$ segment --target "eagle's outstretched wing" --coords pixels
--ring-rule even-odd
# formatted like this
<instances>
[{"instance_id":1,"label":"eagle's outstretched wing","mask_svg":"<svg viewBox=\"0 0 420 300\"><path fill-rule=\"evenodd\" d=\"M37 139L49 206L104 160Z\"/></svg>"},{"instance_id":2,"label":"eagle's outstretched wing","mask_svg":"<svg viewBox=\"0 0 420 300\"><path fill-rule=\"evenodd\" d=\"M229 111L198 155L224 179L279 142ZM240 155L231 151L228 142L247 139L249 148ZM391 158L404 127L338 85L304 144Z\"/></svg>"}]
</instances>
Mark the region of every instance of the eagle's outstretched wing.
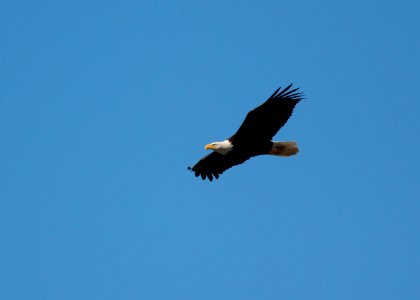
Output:
<instances>
[{"instance_id":1,"label":"eagle's outstretched wing","mask_svg":"<svg viewBox=\"0 0 420 300\"><path fill-rule=\"evenodd\" d=\"M228 169L236 165L241 164L251 157L240 153L234 150L233 150L228 153L224 155L216 152L212 152L212 153L202 158L197 164L192 167L188 167L188 169L193 171L196 177L201 176L204 181L207 177L211 182L213 179L213 175L217 180L221 174Z\"/></svg>"},{"instance_id":2,"label":"eagle's outstretched wing","mask_svg":"<svg viewBox=\"0 0 420 300\"><path fill-rule=\"evenodd\" d=\"M229 140L234 144L257 142L270 141L279 130L285 124L292 114L293 110L296 105L302 98L302 93L296 92L298 88L293 89L289 91L292 85L291 84L281 91L281 87L275 91L271 97L262 104L248 113L242 124L238 130Z\"/></svg>"}]
</instances>

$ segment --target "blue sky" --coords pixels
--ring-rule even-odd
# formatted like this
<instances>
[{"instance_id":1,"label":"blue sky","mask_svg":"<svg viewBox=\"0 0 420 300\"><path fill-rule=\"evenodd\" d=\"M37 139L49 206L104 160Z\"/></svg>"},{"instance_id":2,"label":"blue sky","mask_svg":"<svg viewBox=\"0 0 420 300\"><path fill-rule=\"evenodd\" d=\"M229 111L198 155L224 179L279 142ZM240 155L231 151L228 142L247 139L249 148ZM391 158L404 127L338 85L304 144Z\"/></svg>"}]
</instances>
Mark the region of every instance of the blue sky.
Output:
<instances>
[{"instance_id":1,"label":"blue sky","mask_svg":"<svg viewBox=\"0 0 420 300\"><path fill-rule=\"evenodd\" d=\"M419 198L420 5L418 1L166 1L3 1L0 5L0 163L0 299L9 299L313 299L420 299L419 280ZM291 158L259 157L224 173L217 182L203 182L185 169L205 154L204 144L233 135L248 111L261 103L278 87L294 82L308 97L299 104L287 126L276 136L276 140L297 140L301 153Z\"/></svg>"}]
</instances>

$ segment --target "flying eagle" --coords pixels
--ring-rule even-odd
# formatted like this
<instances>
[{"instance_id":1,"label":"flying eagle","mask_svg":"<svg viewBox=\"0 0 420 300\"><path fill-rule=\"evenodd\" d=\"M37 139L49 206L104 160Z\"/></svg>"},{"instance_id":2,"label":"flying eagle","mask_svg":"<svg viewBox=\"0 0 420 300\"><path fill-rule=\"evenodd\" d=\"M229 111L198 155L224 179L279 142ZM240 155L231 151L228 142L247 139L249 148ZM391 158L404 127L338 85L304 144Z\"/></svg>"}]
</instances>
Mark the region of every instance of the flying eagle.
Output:
<instances>
[{"instance_id":1,"label":"flying eagle","mask_svg":"<svg viewBox=\"0 0 420 300\"><path fill-rule=\"evenodd\" d=\"M212 153L204 157L195 166L187 168L194 172L196 177L200 176L204 181L207 177L211 182L214 176L217 180L220 174L232 167L236 165L241 164L252 157L267 154L279 156L290 156L298 153L298 148L295 142L280 142L272 141L273 137L291 116L294 108L302 98L302 93L296 92L299 88L289 90L293 84L291 84L284 89L278 88L269 99L261 105L249 112L237 132L232 136L226 140L219 142L215 142L205 145L206 150L213 149Z\"/></svg>"}]
</instances>

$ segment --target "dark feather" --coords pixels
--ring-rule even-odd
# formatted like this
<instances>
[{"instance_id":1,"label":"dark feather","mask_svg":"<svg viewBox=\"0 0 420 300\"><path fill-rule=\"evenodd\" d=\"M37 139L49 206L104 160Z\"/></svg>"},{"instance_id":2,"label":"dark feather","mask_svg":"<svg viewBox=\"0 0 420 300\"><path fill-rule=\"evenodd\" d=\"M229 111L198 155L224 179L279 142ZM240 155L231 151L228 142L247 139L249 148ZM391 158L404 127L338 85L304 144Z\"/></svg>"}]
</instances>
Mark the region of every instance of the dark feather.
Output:
<instances>
[{"instance_id":1,"label":"dark feather","mask_svg":"<svg viewBox=\"0 0 420 300\"><path fill-rule=\"evenodd\" d=\"M284 90L278 89L266 102L249 112L238 130L229 140L234 144L256 143L270 141L280 128L284 126L292 114L293 110L296 105L302 98L300 93L296 93L298 88L288 91L292 85L288 85Z\"/></svg>"},{"instance_id":2,"label":"dark feather","mask_svg":"<svg viewBox=\"0 0 420 300\"><path fill-rule=\"evenodd\" d=\"M201 176L204 181L207 177L211 182L213 179L213 175L217 180L221 174L228 169L236 165L241 164L252 156L241 154L234 150L233 150L225 155L216 152L212 152L212 153L202 158L196 165L192 167L188 167L188 169L193 171L196 177Z\"/></svg>"}]
</instances>

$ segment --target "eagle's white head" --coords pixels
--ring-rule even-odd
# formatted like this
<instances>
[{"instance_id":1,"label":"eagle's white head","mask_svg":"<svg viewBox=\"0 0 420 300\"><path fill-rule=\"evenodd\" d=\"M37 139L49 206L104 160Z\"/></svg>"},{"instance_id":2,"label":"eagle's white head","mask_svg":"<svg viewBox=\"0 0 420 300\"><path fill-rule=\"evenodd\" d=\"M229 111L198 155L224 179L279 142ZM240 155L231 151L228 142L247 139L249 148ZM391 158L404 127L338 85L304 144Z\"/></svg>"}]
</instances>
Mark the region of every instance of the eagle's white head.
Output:
<instances>
[{"instance_id":1,"label":"eagle's white head","mask_svg":"<svg viewBox=\"0 0 420 300\"><path fill-rule=\"evenodd\" d=\"M233 147L232 143L228 140L224 140L226 141L216 142L215 142L205 145L205 149L208 150L210 149L221 154L226 154L230 151L231 151Z\"/></svg>"}]
</instances>

